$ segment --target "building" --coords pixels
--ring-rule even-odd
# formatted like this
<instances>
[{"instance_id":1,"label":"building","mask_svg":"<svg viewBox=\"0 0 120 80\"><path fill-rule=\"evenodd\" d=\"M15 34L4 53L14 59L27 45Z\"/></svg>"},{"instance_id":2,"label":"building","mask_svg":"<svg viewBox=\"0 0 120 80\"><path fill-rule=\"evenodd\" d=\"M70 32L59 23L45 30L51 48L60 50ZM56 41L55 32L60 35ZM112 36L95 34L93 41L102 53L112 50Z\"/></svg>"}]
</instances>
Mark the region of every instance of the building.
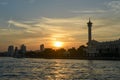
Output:
<instances>
[{"instance_id":1,"label":"building","mask_svg":"<svg viewBox=\"0 0 120 80\"><path fill-rule=\"evenodd\" d=\"M8 49L7 56L14 57L25 57L26 49L26 47L23 43L20 47L20 49L17 48L19 47L15 47L15 50L13 45L8 46Z\"/></svg>"},{"instance_id":2,"label":"building","mask_svg":"<svg viewBox=\"0 0 120 80\"><path fill-rule=\"evenodd\" d=\"M15 49L14 56L12 57L21 58L25 57L26 49L26 47L23 43L20 47L20 49L17 48L19 47L15 47Z\"/></svg>"},{"instance_id":3,"label":"building","mask_svg":"<svg viewBox=\"0 0 120 80\"><path fill-rule=\"evenodd\" d=\"M20 53L25 54L26 52L26 47L23 43L20 48Z\"/></svg>"},{"instance_id":4,"label":"building","mask_svg":"<svg viewBox=\"0 0 120 80\"><path fill-rule=\"evenodd\" d=\"M92 39L92 21L91 23L90 18L88 24L87 22L88 28L88 43L90 43Z\"/></svg>"},{"instance_id":5,"label":"building","mask_svg":"<svg viewBox=\"0 0 120 80\"><path fill-rule=\"evenodd\" d=\"M25 56L26 50L26 46L23 44L21 45L19 51L17 47L15 49L15 56L13 57L20 58L26 57Z\"/></svg>"},{"instance_id":6,"label":"building","mask_svg":"<svg viewBox=\"0 0 120 80\"><path fill-rule=\"evenodd\" d=\"M14 47L15 46L12 45L8 46L8 51L7 56L13 56L14 54Z\"/></svg>"},{"instance_id":7,"label":"building","mask_svg":"<svg viewBox=\"0 0 120 80\"><path fill-rule=\"evenodd\" d=\"M90 18L88 24L87 22L88 28L88 41L87 46L88 44L87 50L88 56L97 56L103 54L119 54L120 56L120 39L113 41L100 42L95 40L92 40L92 21L91 23Z\"/></svg>"},{"instance_id":8,"label":"building","mask_svg":"<svg viewBox=\"0 0 120 80\"><path fill-rule=\"evenodd\" d=\"M41 44L40 47L40 51L44 51L44 44Z\"/></svg>"},{"instance_id":9,"label":"building","mask_svg":"<svg viewBox=\"0 0 120 80\"><path fill-rule=\"evenodd\" d=\"M15 47L15 51L13 57L17 57L19 53L18 47Z\"/></svg>"}]
</instances>

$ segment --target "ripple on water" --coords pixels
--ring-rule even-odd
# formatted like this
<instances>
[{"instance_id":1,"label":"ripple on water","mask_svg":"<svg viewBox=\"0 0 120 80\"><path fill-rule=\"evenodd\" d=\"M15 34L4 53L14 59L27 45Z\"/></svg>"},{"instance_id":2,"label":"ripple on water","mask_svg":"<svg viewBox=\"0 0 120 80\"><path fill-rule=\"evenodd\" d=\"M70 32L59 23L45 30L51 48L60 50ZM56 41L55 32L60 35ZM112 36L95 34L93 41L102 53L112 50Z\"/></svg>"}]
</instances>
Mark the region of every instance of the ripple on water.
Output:
<instances>
[{"instance_id":1,"label":"ripple on water","mask_svg":"<svg viewBox=\"0 0 120 80\"><path fill-rule=\"evenodd\" d=\"M114 61L97 61L79 60L74 60L56 59L49 59L51 60L45 59L29 59L23 58L25 59L8 58L0 58L0 80L34 80L119 80L120 78L120 61L112 62Z\"/></svg>"}]
</instances>

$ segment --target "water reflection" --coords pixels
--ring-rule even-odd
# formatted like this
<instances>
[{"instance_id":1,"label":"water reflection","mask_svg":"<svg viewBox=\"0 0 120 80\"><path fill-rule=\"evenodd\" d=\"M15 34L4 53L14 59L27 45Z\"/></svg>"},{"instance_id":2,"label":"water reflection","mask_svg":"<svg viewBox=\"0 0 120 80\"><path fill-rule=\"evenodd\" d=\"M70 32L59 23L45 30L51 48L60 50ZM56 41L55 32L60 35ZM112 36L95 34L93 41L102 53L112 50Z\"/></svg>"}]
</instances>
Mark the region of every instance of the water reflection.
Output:
<instances>
[{"instance_id":1,"label":"water reflection","mask_svg":"<svg viewBox=\"0 0 120 80\"><path fill-rule=\"evenodd\" d=\"M93 62L94 61L90 60L88 62L88 67L89 79L92 80L98 80L96 79L95 78L94 71L94 67Z\"/></svg>"},{"instance_id":2,"label":"water reflection","mask_svg":"<svg viewBox=\"0 0 120 80\"><path fill-rule=\"evenodd\" d=\"M46 76L47 80L59 80L68 79L69 77L70 70L69 72L68 67L68 65L67 65L61 62L63 61L59 60L55 60L55 62L48 67L47 70L50 71L48 76L47 74Z\"/></svg>"},{"instance_id":3,"label":"water reflection","mask_svg":"<svg viewBox=\"0 0 120 80\"><path fill-rule=\"evenodd\" d=\"M83 80L89 79L89 75L92 75L91 70L89 66L92 64L88 62L83 60L83 62L81 61L80 63L79 61L76 63L72 62L66 62L64 61L63 63L63 60L57 60L52 64L48 66L46 70L47 70L49 74L47 75L46 76L47 80L71 80L69 79L74 80L78 80L82 79L80 80L85 79ZM74 61L76 62L78 60ZM87 64L88 63L90 64Z\"/></svg>"},{"instance_id":4,"label":"water reflection","mask_svg":"<svg viewBox=\"0 0 120 80\"><path fill-rule=\"evenodd\" d=\"M5 58L0 58L0 80L119 80L120 78L120 61L99 61L77 60L73 60L55 59L23 59Z\"/></svg>"}]
</instances>

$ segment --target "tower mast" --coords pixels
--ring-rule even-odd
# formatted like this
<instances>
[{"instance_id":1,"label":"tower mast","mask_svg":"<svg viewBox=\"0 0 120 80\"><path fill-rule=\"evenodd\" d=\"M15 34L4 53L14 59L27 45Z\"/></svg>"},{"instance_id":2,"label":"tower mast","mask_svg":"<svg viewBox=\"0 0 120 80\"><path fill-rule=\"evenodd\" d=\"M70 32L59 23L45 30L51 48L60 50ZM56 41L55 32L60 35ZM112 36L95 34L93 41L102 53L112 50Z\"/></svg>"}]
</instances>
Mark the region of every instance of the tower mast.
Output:
<instances>
[{"instance_id":1,"label":"tower mast","mask_svg":"<svg viewBox=\"0 0 120 80\"><path fill-rule=\"evenodd\" d=\"M92 39L92 23L89 17L89 22L87 23L88 27L88 43L90 43Z\"/></svg>"}]
</instances>

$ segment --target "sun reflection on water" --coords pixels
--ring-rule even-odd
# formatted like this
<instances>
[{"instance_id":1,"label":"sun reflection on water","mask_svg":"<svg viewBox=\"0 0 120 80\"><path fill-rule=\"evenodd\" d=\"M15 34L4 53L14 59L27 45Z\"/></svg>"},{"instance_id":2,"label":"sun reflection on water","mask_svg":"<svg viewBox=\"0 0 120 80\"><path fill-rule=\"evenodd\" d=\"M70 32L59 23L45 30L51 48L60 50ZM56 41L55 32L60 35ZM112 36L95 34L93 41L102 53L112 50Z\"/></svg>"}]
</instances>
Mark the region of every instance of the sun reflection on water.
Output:
<instances>
[{"instance_id":1,"label":"sun reflection on water","mask_svg":"<svg viewBox=\"0 0 120 80\"><path fill-rule=\"evenodd\" d=\"M63 63L62 62L61 60L56 60L55 63L50 66L51 67L51 71L48 73L52 74L46 78L49 80L56 80L69 79L70 75L70 71L67 66Z\"/></svg>"}]
</instances>

